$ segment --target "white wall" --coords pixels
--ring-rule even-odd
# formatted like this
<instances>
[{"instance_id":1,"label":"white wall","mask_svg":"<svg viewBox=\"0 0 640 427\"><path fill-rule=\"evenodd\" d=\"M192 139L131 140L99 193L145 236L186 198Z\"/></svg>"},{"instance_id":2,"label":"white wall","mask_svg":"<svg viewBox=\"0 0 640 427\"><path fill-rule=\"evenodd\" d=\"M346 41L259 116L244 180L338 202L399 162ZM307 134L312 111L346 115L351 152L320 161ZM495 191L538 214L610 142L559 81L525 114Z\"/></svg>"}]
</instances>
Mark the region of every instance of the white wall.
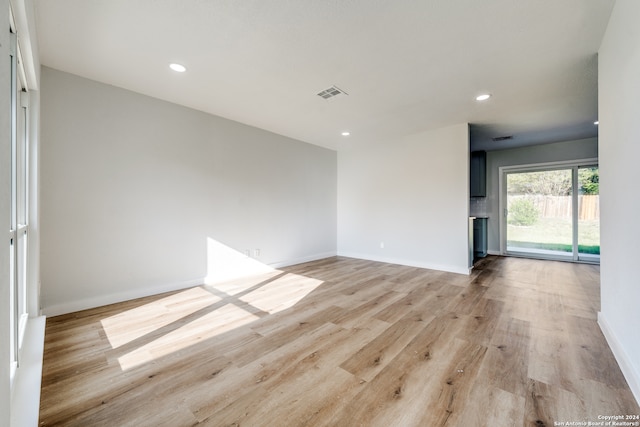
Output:
<instances>
[{"instance_id":1,"label":"white wall","mask_svg":"<svg viewBox=\"0 0 640 427\"><path fill-rule=\"evenodd\" d=\"M638 160L640 156L640 128L638 119L640 115L640 29L637 19L640 15L640 3L636 0L617 0L599 52L599 119L601 191L601 303L600 324L636 397L640 402L640 340L637 335L640 324L640 278L638 267L638 259L640 239L640 200L638 196Z\"/></svg>"},{"instance_id":2,"label":"white wall","mask_svg":"<svg viewBox=\"0 0 640 427\"><path fill-rule=\"evenodd\" d=\"M41 215L41 251L42 305L45 314L56 314L200 283L207 273L207 243L211 239L238 251L260 249L260 262L279 265L336 255L336 152L207 114L47 68L42 68L41 99Z\"/></svg>"},{"instance_id":3,"label":"white wall","mask_svg":"<svg viewBox=\"0 0 640 427\"><path fill-rule=\"evenodd\" d=\"M338 253L342 255L462 273L468 273L468 244L469 162L468 158L469 142L467 123L404 137L384 146L341 151L338 156ZM384 242L384 248L380 248L380 242Z\"/></svg>"},{"instance_id":4,"label":"white wall","mask_svg":"<svg viewBox=\"0 0 640 427\"><path fill-rule=\"evenodd\" d=\"M9 258L9 245L6 239L6 225L10 223L9 215L10 211L10 161L11 157L10 150L10 102L9 102L11 90L9 73L4 70L9 70L10 65L9 56L9 33L7 24L9 20L9 0L0 0L0 20L5 23L3 29L0 33L0 82L0 132L2 136L0 140L0 189L0 224L5 224L4 239L0 247L0 425L5 426L9 425L10 419L10 364L11 358L9 345L10 341L10 295Z\"/></svg>"},{"instance_id":5,"label":"white wall","mask_svg":"<svg viewBox=\"0 0 640 427\"><path fill-rule=\"evenodd\" d=\"M499 198L499 168L505 166L511 166L583 159L598 158L598 138L593 138L578 140L504 150L487 151L487 183L486 214L489 218L488 225L488 250L492 253L500 253Z\"/></svg>"}]
</instances>

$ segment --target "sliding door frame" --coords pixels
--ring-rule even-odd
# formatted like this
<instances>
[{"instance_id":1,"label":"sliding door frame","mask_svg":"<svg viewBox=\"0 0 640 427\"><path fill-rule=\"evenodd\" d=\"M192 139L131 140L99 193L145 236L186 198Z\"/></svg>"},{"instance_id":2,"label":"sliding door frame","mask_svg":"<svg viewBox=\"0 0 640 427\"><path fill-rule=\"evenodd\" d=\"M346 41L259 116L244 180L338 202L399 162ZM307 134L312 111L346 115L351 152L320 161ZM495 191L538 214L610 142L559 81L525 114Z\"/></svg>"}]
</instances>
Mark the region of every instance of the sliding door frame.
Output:
<instances>
[{"instance_id":1,"label":"sliding door frame","mask_svg":"<svg viewBox=\"0 0 640 427\"><path fill-rule=\"evenodd\" d=\"M508 173L523 172L521 173L565 169L576 169L572 173L572 246L573 251L571 256L564 257L541 254L536 254L535 258L566 261L594 263L594 261L580 259L578 251L578 195L578 177L577 170L582 167L598 166L598 158L586 158L569 161L562 161L530 164L507 166L499 167L499 213L500 235L500 251L501 255L518 256L524 256L525 254L508 252L507 247L507 186L506 177Z\"/></svg>"},{"instance_id":2,"label":"sliding door frame","mask_svg":"<svg viewBox=\"0 0 640 427\"><path fill-rule=\"evenodd\" d=\"M23 343L29 318L39 316L39 281L37 266L33 259L38 253L38 247L32 244L31 227L37 220L37 203L38 199L37 188L37 142L35 138L37 131L37 119L31 107L31 92L21 50L20 38L17 33L13 10L10 9L10 84L11 88L10 117L10 218L8 236L11 264L9 269L10 293L10 322L11 326L10 337L10 385L12 389L16 374L21 364Z\"/></svg>"}]
</instances>

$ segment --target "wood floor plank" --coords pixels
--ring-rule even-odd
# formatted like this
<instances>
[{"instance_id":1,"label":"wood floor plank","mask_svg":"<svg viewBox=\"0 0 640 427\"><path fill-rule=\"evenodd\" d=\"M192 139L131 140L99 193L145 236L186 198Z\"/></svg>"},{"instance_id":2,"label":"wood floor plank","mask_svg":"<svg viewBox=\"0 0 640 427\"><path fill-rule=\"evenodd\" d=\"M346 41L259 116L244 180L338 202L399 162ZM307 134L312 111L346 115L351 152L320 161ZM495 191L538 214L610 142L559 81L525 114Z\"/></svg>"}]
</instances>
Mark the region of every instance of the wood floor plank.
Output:
<instances>
[{"instance_id":1,"label":"wood floor plank","mask_svg":"<svg viewBox=\"0 0 640 427\"><path fill-rule=\"evenodd\" d=\"M345 309L335 306L331 306L323 310L294 323L289 322L285 322L283 327L275 332L259 339L255 346L258 352L254 351L247 351L247 348L238 348L231 352L227 353L229 357L233 359L236 366L242 367L256 360L259 356L264 355L277 350L288 342L291 342L313 330L327 323L332 322L335 318L344 314Z\"/></svg>"},{"instance_id":2,"label":"wood floor plank","mask_svg":"<svg viewBox=\"0 0 640 427\"><path fill-rule=\"evenodd\" d=\"M451 303L447 306L446 310L457 313L464 314L471 312L482 298L487 290L487 288L482 286L472 284L456 295Z\"/></svg>"},{"instance_id":3,"label":"wood floor plank","mask_svg":"<svg viewBox=\"0 0 640 427\"><path fill-rule=\"evenodd\" d=\"M434 319L407 345L406 350L394 358L352 401L350 405L331 419L329 425L392 425L396 423L403 425L429 425L420 423L425 407L429 402L424 395L430 388L441 387L447 381L449 376L454 375L452 365L457 363L455 355L461 354L465 348L465 341L450 338L461 326L462 321L454 313L446 313Z\"/></svg>"},{"instance_id":4,"label":"wood floor plank","mask_svg":"<svg viewBox=\"0 0 640 427\"><path fill-rule=\"evenodd\" d=\"M251 363L218 376L215 383L207 390L194 390L189 401L189 405L199 421L228 418L227 422L231 425L237 419L243 418L248 410L258 402L268 400L270 388L281 382L285 382L292 366L296 366L303 360L310 361L311 347L323 343L330 343L343 339L348 335L347 331L331 323L325 323L316 329L285 344L279 349L263 355L257 355Z\"/></svg>"},{"instance_id":5,"label":"wood floor plank","mask_svg":"<svg viewBox=\"0 0 640 427\"><path fill-rule=\"evenodd\" d=\"M587 390L585 394L581 395L587 412L581 416L588 420L598 420L598 415L607 414L635 414L634 409L637 405L632 396L628 392L628 388L618 389L600 382L591 380L585 380L583 390Z\"/></svg>"},{"instance_id":6,"label":"wood floor plank","mask_svg":"<svg viewBox=\"0 0 640 427\"><path fill-rule=\"evenodd\" d=\"M400 353L415 336L419 332L434 318L417 321L414 319L405 319L395 323L358 351L342 363L339 366L357 378L366 381L371 381L396 355Z\"/></svg>"},{"instance_id":7,"label":"wood floor plank","mask_svg":"<svg viewBox=\"0 0 640 427\"><path fill-rule=\"evenodd\" d=\"M465 322L463 327L458 335L458 338L483 345L488 347L493 339L494 333L504 309L504 304L503 302L482 298L476 305L473 311L469 314L459 314L467 318L467 322Z\"/></svg>"},{"instance_id":8,"label":"wood floor plank","mask_svg":"<svg viewBox=\"0 0 640 427\"><path fill-rule=\"evenodd\" d=\"M370 322L366 325L357 326L353 329L340 329L323 340L307 347L303 357L289 365L277 370L271 370L269 374L273 376L269 381L260 378L250 392L235 399L227 406L202 421L214 425L260 425L267 417L284 423L303 394L308 393L319 404L323 397L316 395L315 385L325 382L325 386L337 388L337 392L346 392L345 385L339 381L341 377L353 386L361 384L354 377L336 369L339 360L343 360L351 349L351 344L361 346L383 331L388 326L382 322ZM338 375L336 383L326 382L332 375ZM306 408L302 408L303 413L307 413Z\"/></svg>"},{"instance_id":9,"label":"wood floor plank","mask_svg":"<svg viewBox=\"0 0 640 427\"><path fill-rule=\"evenodd\" d=\"M350 309L345 311L342 315L333 320L334 322L345 327L351 327L366 318L373 319L373 314L403 297L403 295L394 291L390 291L385 293L366 302L354 306Z\"/></svg>"},{"instance_id":10,"label":"wood floor plank","mask_svg":"<svg viewBox=\"0 0 640 427\"><path fill-rule=\"evenodd\" d=\"M597 417L589 418L583 400L576 395L559 387L553 386L533 380L529 381L529 388L526 396L525 407L525 417L523 425L535 427L544 427L558 425L562 423L574 422L585 423L598 421Z\"/></svg>"},{"instance_id":11,"label":"wood floor plank","mask_svg":"<svg viewBox=\"0 0 640 427\"><path fill-rule=\"evenodd\" d=\"M596 321L573 316L567 316L568 334L574 349L574 354L578 361L577 365L582 379L583 378L591 379L618 389L626 387L626 382L618 365L613 355L606 346L606 340L597 325Z\"/></svg>"},{"instance_id":12,"label":"wood floor plank","mask_svg":"<svg viewBox=\"0 0 640 427\"><path fill-rule=\"evenodd\" d=\"M512 394L499 388L494 387L480 380L476 381L464 407L457 421L457 425L462 426L492 427L497 426L517 426L521 425L524 418L525 408L525 397Z\"/></svg>"},{"instance_id":13,"label":"wood floor plank","mask_svg":"<svg viewBox=\"0 0 640 427\"><path fill-rule=\"evenodd\" d=\"M557 386L569 391L577 391L583 388L578 366L575 359L575 354L568 335L565 321L559 323L555 323L553 327L549 326L540 327L532 325L531 332L531 337L528 373L529 378L538 382Z\"/></svg>"},{"instance_id":14,"label":"wood floor plank","mask_svg":"<svg viewBox=\"0 0 640 427\"><path fill-rule=\"evenodd\" d=\"M443 310L453 297L460 292L460 288L453 286L447 286L446 283L438 281L430 281L422 284L418 284L401 299L389 305L372 316L377 319L392 323L397 321L411 314L428 316L431 315L436 315Z\"/></svg>"},{"instance_id":15,"label":"wood floor plank","mask_svg":"<svg viewBox=\"0 0 640 427\"><path fill-rule=\"evenodd\" d=\"M488 383L492 386L503 390L517 396L525 397L529 385L528 380L530 329L529 322L505 316L501 321L494 334L485 359L483 363L483 376L489 379Z\"/></svg>"},{"instance_id":16,"label":"wood floor plank","mask_svg":"<svg viewBox=\"0 0 640 427\"><path fill-rule=\"evenodd\" d=\"M336 256L253 276L144 298L47 319L41 395L40 426L315 426L552 426L556 422L596 421L599 414L640 414L638 407L595 320L600 306L598 266L489 256L480 262L470 276Z\"/></svg>"}]
</instances>

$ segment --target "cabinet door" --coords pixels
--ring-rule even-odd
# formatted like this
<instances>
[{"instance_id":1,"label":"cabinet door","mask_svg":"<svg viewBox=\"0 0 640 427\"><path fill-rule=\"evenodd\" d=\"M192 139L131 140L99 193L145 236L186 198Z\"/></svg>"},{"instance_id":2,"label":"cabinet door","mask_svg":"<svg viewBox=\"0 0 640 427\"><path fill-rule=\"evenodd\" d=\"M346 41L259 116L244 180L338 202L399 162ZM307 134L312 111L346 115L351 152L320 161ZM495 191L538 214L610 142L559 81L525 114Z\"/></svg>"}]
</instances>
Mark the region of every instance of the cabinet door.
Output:
<instances>
[{"instance_id":1,"label":"cabinet door","mask_svg":"<svg viewBox=\"0 0 640 427\"><path fill-rule=\"evenodd\" d=\"M486 152L482 151L476 151L471 153L470 164L470 197L486 197Z\"/></svg>"},{"instance_id":2,"label":"cabinet door","mask_svg":"<svg viewBox=\"0 0 640 427\"><path fill-rule=\"evenodd\" d=\"M474 220L473 228L474 234L473 238L474 248L474 254L475 258L484 258L487 254L487 248L488 244L487 237L487 218L478 218Z\"/></svg>"}]
</instances>

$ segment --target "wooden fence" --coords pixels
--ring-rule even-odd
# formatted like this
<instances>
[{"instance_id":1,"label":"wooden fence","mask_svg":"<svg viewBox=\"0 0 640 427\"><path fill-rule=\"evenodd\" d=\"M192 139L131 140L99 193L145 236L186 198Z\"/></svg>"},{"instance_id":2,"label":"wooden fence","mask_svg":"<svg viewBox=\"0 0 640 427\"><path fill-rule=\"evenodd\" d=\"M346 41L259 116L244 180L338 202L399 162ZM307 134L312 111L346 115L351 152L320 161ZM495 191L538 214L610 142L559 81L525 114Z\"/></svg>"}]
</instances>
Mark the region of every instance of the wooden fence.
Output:
<instances>
[{"instance_id":1,"label":"wooden fence","mask_svg":"<svg viewBox=\"0 0 640 427\"><path fill-rule=\"evenodd\" d=\"M540 217L545 218L571 218L571 212L572 196L548 196L538 195L534 196L528 195L510 195L508 200L526 199L531 200L540 213ZM578 195L579 214L578 214L579 220L599 220L600 216L599 195Z\"/></svg>"}]
</instances>

